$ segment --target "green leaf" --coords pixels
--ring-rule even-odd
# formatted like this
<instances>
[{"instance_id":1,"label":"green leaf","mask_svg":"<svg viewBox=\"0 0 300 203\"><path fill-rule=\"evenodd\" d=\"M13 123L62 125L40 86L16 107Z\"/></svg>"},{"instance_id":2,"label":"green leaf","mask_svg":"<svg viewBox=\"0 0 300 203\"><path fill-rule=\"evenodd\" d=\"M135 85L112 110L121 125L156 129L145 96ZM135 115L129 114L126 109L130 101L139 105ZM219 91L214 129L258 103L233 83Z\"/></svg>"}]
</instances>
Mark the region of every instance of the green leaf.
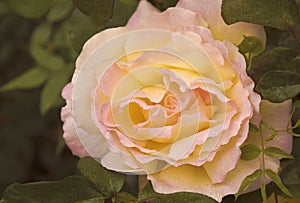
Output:
<instances>
[{"instance_id":1,"label":"green leaf","mask_svg":"<svg viewBox=\"0 0 300 203\"><path fill-rule=\"evenodd\" d=\"M64 103L61 97L61 92L63 88L68 82L70 79L71 75L70 70L66 68L61 71L55 72L51 75L50 76L45 85L43 89L41 94L40 105L40 111L43 116L47 111L53 107L60 106Z\"/></svg>"},{"instance_id":2,"label":"green leaf","mask_svg":"<svg viewBox=\"0 0 300 203\"><path fill-rule=\"evenodd\" d=\"M271 132L271 135L266 138L265 141L267 142L271 141L275 138L276 134L276 132Z\"/></svg>"},{"instance_id":3,"label":"green leaf","mask_svg":"<svg viewBox=\"0 0 300 203\"><path fill-rule=\"evenodd\" d=\"M25 2L22 0L4 0L11 9L12 9L19 15L26 18L30 18L34 19L35 18L39 18L43 16L47 13L51 6L51 0L26 0L26 2Z\"/></svg>"},{"instance_id":4,"label":"green leaf","mask_svg":"<svg viewBox=\"0 0 300 203\"><path fill-rule=\"evenodd\" d=\"M298 128L300 125L300 118L295 124L293 127L293 129Z\"/></svg>"},{"instance_id":5,"label":"green leaf","mask_svg":"<svg viewBox=\"0 0 300 203\"><path fill-rule=\"evenodd\" d=\"M253 58L251 67L248 71L248 73L254 81L256 83L258 83L261 77L266 73L271 71L280 70L285 71L283 70L287 70L291 69L289 67L293 60L298 56L299 52L296 50L287 48L277 47L275 48L266 50L261 54Z\"/></svg>"},{"instance_id":6,"label":"green leaf","mask_svg":"<svg viewBox=\"0 0 300 203\"><path fill-rule=\"evenodd\" d=\"M163 11L164 10L170 7L175 7L178 1L179 0L150 0L157 8Z\"/></svg>"},{"instance_id":7,"label":"green leaf","mask_svg":"<svg viewBox=\"0 0 300 203\"><path fill-rule=\"evenodd\" d=\"M34 32L33 32L31 37L30 46L38 46L46 44L49 40L51 35L52 27L49 23L43 23L41 24L35 28Z\"/></svg>"},{"instance_id":8,"label":"green leaf","mask_svg":"<svg viewBox=\"0 0 300 203\"><path fill-rule=\"evenodd\" d=\"M281 179L278 174L277 174L271 170L270 169L266 169L265 172L283 192L287 195L291 197L293 196L290 192L286 187L287 186L284 186L281 180Z\"/></svg>"},{"instance_id":9,"label":"green leaf","mask_svg":"<svg viewBox=\"0 0 300 203\"><path fill-rule=\"evenodd\" d=\"M293 102L292 109L296 109L300 108L300 100L297 100Z\"/></svg>"},{"instance_id":10,"label":"green leaf","mask_svg":"<svg viewBox=\"0 0 300 203\"><path fill-rule=\"evenodd\" d=\"M264 153L268 156L274 158L280 159L284 158L293 159L294 157L290 154L288 154L279 148L273 147L269 147L265 149L264 148Z\"/></svg>"},{"instance_id":11,"label":"green leaf","mask_svg":"<svg viewBox=\"0 0 300 203\"><path fill-rule=\"evenodd\" d=\"M296 199L300 200L300 189L299 191L300 185L300 159L296 159L291 162L288 163L290 163L287 167L283 168L281 173L280 174L283 184L286 186L293 196ZM282 191L278 191L278 193L282 196L287 197L289 197L282 192Z\"/></svg>"},{"instance_id":12,"label":"green leaf","mask_svg":"<svg viewBox=\"0 0 300 203\"><path fill-rule=\"evenodd\" d=\"M257 55L264 51L264 47L262 43L258 38L250 36L244 36L244 38L242 42L238 45L239 51L240 53L245 54L249 54Z\"/></svg>"},{"instance_id":13,"label":"green leaf","mask_svg":"<svg viewBox=\"0 0 300 203\"><path fill-rule=\"evenodd\" d=\"M254 133L258 133L260 131L258 127L252 123L250 121L249 126L249 131Z\"/></svg>"},{"instance_id":14,"label":"green leaf","mask_svg":"<svg viewBox=\"0 0 300 203\"><path fill-rule=\"evenodd\" d=\"M77 9L79 10L83 13L91 18L95 24L99 26L103 25L109 21L112 18L113 14L114 0L88 0L90 1L82 0L73 0L73 2Z\"/></svg>"},{"instance_id":15,"label":"green leaf","mask_svg":"<svg viewBox=\"0 0 300 203\"><path fill-rule=\"evenodd\" d=\"M35 46L30 48L30 52L32 56L35 60L38 65L48 70L53 71L57 71L65 68L66 65L64 59L58 55L57 55L53 53L48 50L44 49L43 48L38 46Z\"/></svg>"},{"instance_id":16,"label":"green leaf","mask_svg":"<svg viewBox=\"0 0 300 203\"><path fill-rule=\"evenodd\" d=\"M242 192L253 182L257 180L263 173L263 171L259 169L257 170L251 174L245 177L245 178L242 182L240 187L237 193L236 195L235 193L235 196L236 200L241 193Z\"/></svg>"},{"instance_id":17,"label":"green leaf","mask_svg":"<svg viewBox=\"0 0 300 203\"><path fill-rule=\"evenodd\" d=\"M59 25L53 34L53 37L51 43L56 49L57 53L60 53L60 56L64 58L66 60L74 63L77 57L78 57L78 53L76 53L71 43L69 35L69 24L67 20Z\"/></svg>"},{"instance_id":18,"label":"green leaf","mask_svg":"<svg viewBox=\"0 0 300 203\"><path fill-rule=\"evenodd\" d=\"M157 193L154 191L152 186L150 182L148 182L146 186L141 190L139 191L138 196L138 200L141 202L146 201L144 200L155 198L163 195L158 193Z\"/></svg>"},{"instance_id":19,"label":"green leaf","mask_svg":"<svg viewBox=\"0 0 300 203\"><path fill-rule=\"evenodd\" d=\"M222 15L226 23L230 24L241 21L252 23L279 29L282 30L287 30L291 26L295 25L297 22L299 17L298 13L298 9L297 5L294 0L223 0L222 7Z\"/></svg>"},{"instance_id":20,"label":"green leaf","mask_svg":"<svg viewBox=\"0 0 300 203\"><path fill-rule=\"evenodd\" d=\"M77 203L104 203L105 201L105 197L100 197L102 196L93 198L80 201L74 202Z\"/></svg>"},{"instance_id":21,"label":"green leaf","mask_svg":"<svg viewBox=\"0 0 300 203\"><path fill-rule=\"evenodd\" d=\"M92 182L90 182L87 178L79 176L72 176L59 181L48 181L32 183L22 184L17 183L10 186L5 190L3 197L4 202L11 203L36 203L40 202L55 203L71 203L100 196L102 195L97 191Z\"/></svg>"},{"instance_id":22,"label":"green leaf","mask_svg":"<svg viewBox=\"0 0 300 203\"><path fill-rule=\"evenodd\" d=\"M130 0L132 1L124 0L115 0L114 7L114 13L112 19L108 22L105 25L106 28L122 26L124 26L127 22L135 10L139 2L139 0Z\"/></svg>"},{"instance_id":23,"label":"green leaf","mask_svg":"<svg viewBox=\"0 0 300 203\"><path fill-rule=\"evenodd\" d=\"M272 31L268 33L267 33L268 38L268 43L272 43L276 46L283 47L287 47L297 49L297 45L295 42L295 37L299 42L300 38L300 20L297 24L290 28L294 31L294 37L293 34L292 36L290 31L283 31L279 36L277 40L270 39L270 34L268 34L273 32Z\"/></svg>"},{"instance_id":24,"label":"green leaf","mask_svg":"<svg viewBox=\"0 0 300 203\"><path fill-rule=\"evenodd\" d=\"M91 19L76 9L77 10L74 10L69 21L69 25L68 27L69 33L69 37L72 45L75 51L80 52L81 49L85 41L91 37L93 35L103 29L105 28L103 27L99 27L94 24Z\"/></svg>"},{"instance_id":25,"label":"green leaf","mask_svg":"<svg viewBox=\"0 0 300 203\"><path fill-rule=\"evenodd\" d=\"M114 13L113 18L108 21L100 26L98 26L93 22L91 18L78 11L77 9L73 12L71 17L69 21L69 37L71 41L73 48L79 53L83 45L91 36L98 32L104 30L102 29L113 27L124 26L127 22L129 18L135 10L138 4L139 0L133 0L129 1L125 0L115 0L113 9Z\"/></svg>"},{"instance_id":26,"label":"green leaf","mask_svg":"<svg viewBox=\"0 0 300 203\"><path fill-rule=\"evenodd\" d=\"M203 195L196 194L194 193L181 192L179 193L175 193L167 195L164 195L157 198L152 202L156 203L217 203L216 201L210 198Z\"/></svg>"},{"instance_id":27,"label":"green leaf","mask_svg":"<svg viewBox=\"0 0 300 203\"><path fill-rule=\"evenodd\" d=\"M282 71L279 70L275 71L271 71L265 74L261 77L259 82L258 82L256 87L255 90L261 94L263 98L275 103L283 102L284 101L293 98L299 94L300 92L300 75L296 73L288 71Z\"/></svg>"},{"instance_id":28,"label":"green leaf","mask_svg":"<svg viewBox=\"0 0 300 203\"><path fill-rule=\"evenodd\" d=\"M248 144L246 145L241 148L242 152L241 158L242 160L246 160L247 161L252 160L258 157L261 152L261 149L256 146L257 145L252 144Z\"/></svg>"},{"instance_id":29,"label":"green leaf","mask_svg":"<svg viewBox=\"0 0 300 203\"><path fill-rule=\"evenodd\" d=\"M136 203L138 202L137 198L132 195L129 193L123 192L121 192L116 195L117 202L122 203Z\"/></svg>"},{"instance_id":30,"label":"green leaf","mask_svg":"<svg viewBox=\"0 0 300 203\"><path fill-rule=\"evenodd\" d=\"M30 69L21 75L4 85L0 88L0 91L7 91L17 89L29 89L33 88L38 87L44 83L46 81L48 74L44 69L37 67L35 67Z\"/></svg>"},{"instance_id":31,"label":"green leaf","mask_svg":"<svg viewBox=\"0 0 300 203\"><path fill-rule=\"evenodd\" d=\"M64 19L70 14L74 7L71 1L69 0L53 0L53 4L54 4L51 8L48 14L47 15L47 20L52 23L60 21Z\"/></svg>"},{"instance_id":32,"label":"green leaf","mask_svg":"<svg viewBox=\"0 0 300 203\"><path fill-rule=\"evenodd\" d=\"M299 93L300 83L300 69L298 68L300 64L299 51L287 48L282 48L278 47L276 48L270 49L257 56L252 59L252 66L248 69L248 73L253 80L256 84L255 90L259 92L264 98L273 102L281 102L288 99L295 97Z\"/></svg>"},{"instance_id":33,"label":"green leaf","mask_svg":"<svg viewBox=\"0 0 300 203\"><path fill-rule=\"evenodd\" d=\"M292 135L296 137L300 137L300 134L292 132Z\"/></svg>"},{"instance_id":34,"label":"green leaf","mask_svg":"<svg viewBox=\"0 0 300 203\"><path fill-rule=\"evenodd\" d=\"M114 194L120 191L124 184L125 179L125 175L111 171L108 170L101 166L101 164L94 159L90 157L86 157L88 158L83 158L79 160L78 165L78 167L81 173L92 181L96 186L101 193L105 195L109 195Z\"/></svg>"}]
</instances>

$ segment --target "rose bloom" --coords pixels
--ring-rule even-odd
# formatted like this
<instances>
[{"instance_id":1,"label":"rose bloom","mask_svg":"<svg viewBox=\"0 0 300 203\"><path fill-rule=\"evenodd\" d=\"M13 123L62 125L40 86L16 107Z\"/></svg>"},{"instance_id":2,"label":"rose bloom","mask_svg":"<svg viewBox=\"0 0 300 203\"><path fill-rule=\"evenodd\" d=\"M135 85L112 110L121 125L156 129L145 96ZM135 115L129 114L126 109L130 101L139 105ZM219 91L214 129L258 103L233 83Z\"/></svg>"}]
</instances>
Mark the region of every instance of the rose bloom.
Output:
<instances>
[{"instance_id":1,"label":"rose bloom","mask_svg":"<svg viewBox=\"0 0 300 203\"><path fill-rule=\"evenodd\" d=\"M125 27L108 29L97 34L87 41L76 63L76 69L71 82L63 90L63 96L68 104L62 109L62 115L65 142L74 154L80 157L91 156L98 160L105 167L112 170L129 174L146 175L151 182L155 191L159 193L192 192L206 195L220 202L225 195L236 193L245 177L262 167L261 155L252 161L241 160L241 147L247 144L254 144L261 148L259 134L249 132L249 122L258 125L261 119L277 129L285 129L289 120L291 105L291 101L275 104L263 100L253 91L254 83L247 75L245 61L236 46L243 40L243 36L255 36L265 45L265 33L261 26L245 23L226 25L221 16L221 0L180 0L176 6L160 12L147 1L142 0ZM292 146L292 137L284 132L280 132L273 140L266 143L265 147L278 147L290 154ZM279 172L279 160L265 156L265 167ZM259 179L248 187L246 192L258 189L263 182ZM271 135L266 129L263 134L264 139Z\"/></svg>"}]
</instances>

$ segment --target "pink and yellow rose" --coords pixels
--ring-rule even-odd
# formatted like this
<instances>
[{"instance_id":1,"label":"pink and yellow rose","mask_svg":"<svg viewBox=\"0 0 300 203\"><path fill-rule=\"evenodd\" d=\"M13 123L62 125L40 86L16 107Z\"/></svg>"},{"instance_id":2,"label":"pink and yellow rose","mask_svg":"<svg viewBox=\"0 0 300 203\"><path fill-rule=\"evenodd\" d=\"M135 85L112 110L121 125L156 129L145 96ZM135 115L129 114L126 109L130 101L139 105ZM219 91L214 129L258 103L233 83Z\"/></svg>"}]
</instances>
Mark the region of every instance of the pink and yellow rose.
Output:
<instances>
[{"instance_id":1,"label":"pink and yellow rose","mask_svg":"<svg viewBox=\"0 0 300 203\"><path fill-rule=\"evenodd\" d=\"M253 91L254 83L247 75L245 60L236 47L242 40L244 36L255 36L265 43L265 33L261 26L245 23L226 25L221 16L221 0L180 0L176 7L160 12L147 1L142 0L126 26L106 30L95 35L87 41L76 63L76 68L71 82L63 89L63 96L68 103L62 110L62 116L65 141L74 154L80 157L89 156L99 160L104 167L115 171L133 174L144 175L151 181L155 191L160 193L189 192L200 193L221 201L224 196L236 193L245 177L261 167L260 157L250 161L241 160L241 146L251 143L260 147L257 136L249 131L249 121L258 124L261 119L280 129L285 128L290 114L291 101L275 104L261 100L260 96ZM292 147L292 137L284 133L280 133L266 146L278 147L289 153ZM279 160L266 157L266 167L276 172L279 170ZM258 189L262 181L258 180L249 187L248 191Z\"/></svg>"}]
</instances>

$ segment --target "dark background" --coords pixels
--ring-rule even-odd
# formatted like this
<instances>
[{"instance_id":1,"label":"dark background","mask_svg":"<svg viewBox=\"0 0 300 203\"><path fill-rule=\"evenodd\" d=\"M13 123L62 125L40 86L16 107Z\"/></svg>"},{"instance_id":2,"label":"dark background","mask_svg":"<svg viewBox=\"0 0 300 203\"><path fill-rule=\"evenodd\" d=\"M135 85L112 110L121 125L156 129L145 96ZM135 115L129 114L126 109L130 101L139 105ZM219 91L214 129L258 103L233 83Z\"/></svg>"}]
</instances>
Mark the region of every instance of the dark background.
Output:
<instances>
[{"instance_id":1,"label":"dark background","mask_svg":"<svg viewBox=\"0 0 300 203\"><path fill-rule=\"evenodd\" d=\"M76 166L77 158L65 147L61 138L62 134L60 116L60 108L56 108L52 109L42 116L39 110L41 88L34 89L0 92L0 197L7 185L17 182L29 182L41 180L57 180L77 172ZM34 62L28 52L29 43L32 31L40 23L39 21L27 20L17 15L11 11L0 14L0 86L13 79L33 66Z\"/></svg>"}]
</instances>

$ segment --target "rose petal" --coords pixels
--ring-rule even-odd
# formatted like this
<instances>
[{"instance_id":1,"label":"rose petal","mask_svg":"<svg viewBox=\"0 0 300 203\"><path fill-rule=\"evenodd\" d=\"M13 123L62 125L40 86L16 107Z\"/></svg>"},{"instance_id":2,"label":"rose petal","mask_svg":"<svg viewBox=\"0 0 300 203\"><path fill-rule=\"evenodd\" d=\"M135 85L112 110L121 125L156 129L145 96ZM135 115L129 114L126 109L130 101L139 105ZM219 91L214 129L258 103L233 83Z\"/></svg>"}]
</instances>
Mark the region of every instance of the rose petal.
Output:
<instances>
[{"instance_id":1,"label":"rose petal","mask_svg":"<svg viewBox=\"0 0 300 203\"><path fill-rule=\"evenodd\" d=\"M73 85L72 83L68 83L63 89L62 91L62 95L65 100L66 98L66 106L61 109L61 119L64 123L63 126L63 130L64 132L63 137L67 145L71 150L74 155L81 157L89 156L88 152L86 151L82 145L75 129L75 126L74 122L75 122L72 115L72 106L71 101L72 97Z\"/></svg>"},{"instance_id":2,"label":"rose petal","mask_svg":"<svg viewBox=\"0 0 300 203\"><path fill-rule=\"evenodd\" d=\"M113 152L108 152L101 160L101 165L102 165L108 169L120 172L129 172L135 174L146 174L145 170L141 169L135 169L125 164L124 159L125 158L119 155L121 154Z\"/></svg>"},{"instance_id":3,"label":"rose petal","mask_svg":"<svg viewBox=\"0 0 300 203\"><path fill-rule=\"evenodd\" d=\"M221 10L222 0L196 0L198 1L190 0L180 0L176 6L190 10L201 14L208 24L209 29L211 30L213 35L215 39L224 40L228 40L236 45L240 44L243 39L243 36L252 36L256 37L261 40L262 44L265 45L266 39L265 33L263 27L258 25L247 23L241 22L230 25L227 25L222 18L221 14Z\"/></svg>"},{"instance_id":4,"label":"rose petal","mask_svg":"<svg viewBox=\"0 0 300 203\"><path fill-rule=\"evenodd\" d=\"M103 31L96 34L89 39L84 45L81 52L76 61L76 68L79 69L83 66L84 63L95 50L102 45L115 37L124 33L128 32L128 30L124 27L120 27L116 28L113 28L107 29Z\"/></svg>"},{"instance_id":5,"label":"rose petal","mask_svg":"<svg viewBox=\"0 0 300 203\"><path fill-rule=\"evenodd\" d=\"M150 14L154 13L155 12L159 12L159 10L157 9L150 3L146 0L141 0L139 3L137 8L135 12L133 13L126 26L130 29L134 29L144 22L144 20L143 19Z\"/></svg>"},{"instance_id":6,"label":"rose petal","mask_svg":"<svg viewBox=\"0 0 300 203\"><path fill-rule=\"evenodd\" d=\"M80 140L75 129L74 120L72 116L71 115L71 111L70 104L67 104L66 106L62 108L61 113L61 118L64 123L63 126L63 130L64 132L63 137L67 145L71 150L73 154L79 157L84 157L89 156L89 154L82 145Z\"/></svg>"},{"instance_id":7,"label":"rose petal","mask_svg":"<svg viewBox=\"0 0 300 203\"><path fill-rule=\"evenodd\" d=\"M264 99L261 103L261 110L262 120L268 123L278 130L282 130L287 128L287 125L290 118L290 116L292 105L292 100L288 100L284 102L280 103L272 103L265 100ZM286 132L279 132L272 141L268 142L267 142L266 146L273 146L278 147L285 151L286 153L290 153L292 149L292 136Z\"/></svg>"},{"instance_id":8,"label":"rose petal","mask_svg":"<svg viewBox=\"0 0 300 203\"><path fill-rule=\"evenodd\" d=\"M190 192L203 194L213 198L220 203L223 197L229 194L234 194L237 192L242 181L245 177L253 172L259 167L259 163L254 162L249 164L249 162L243 161L239 161L236 167L239 170L234 170L230 171L226 177L223 182L216 184L212 184L203 167L197 167L189 165L185 165L177 167L170 167L166 169L156 173L148 175L147 177L152 183L154 190L159 193L168 194L178 192Z\"/></svg>"},{"instance_id":9,"label":"rose petal","mask_svg":"<svg viewBox=\"0 0 300 203\"><path fill-rule=\"evenodd\" d=\"M241 129L239 135L232 138L229 143L223 146L221 146L212 161L205 163L203 166L213 184L223 182L228 172L234 169L235 168L237 163L240 158L241 153L240 146L245 140L247 138L248 126L249 126L248 122L244 122L243 126L241 126Z\"/></svg>"}]
</instances>

